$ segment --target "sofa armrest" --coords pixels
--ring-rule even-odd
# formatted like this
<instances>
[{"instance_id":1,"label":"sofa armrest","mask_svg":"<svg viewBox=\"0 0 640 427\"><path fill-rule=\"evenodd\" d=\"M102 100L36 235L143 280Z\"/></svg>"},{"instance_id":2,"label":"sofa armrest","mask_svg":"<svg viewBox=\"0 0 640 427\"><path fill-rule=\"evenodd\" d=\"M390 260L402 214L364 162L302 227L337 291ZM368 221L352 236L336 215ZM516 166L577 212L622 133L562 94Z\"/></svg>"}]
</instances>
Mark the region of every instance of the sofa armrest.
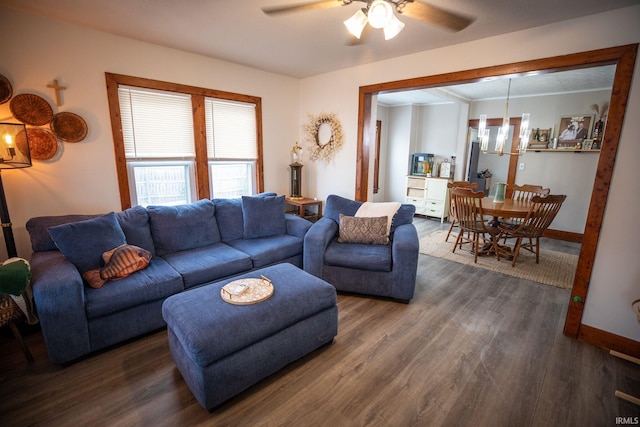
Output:
<instances>
[{"instance_id":1,"label":"sofa armrest","mask_svg":"<svg viewBox=\"0 0 640 427\"><path fill-rule=\"evenodd\" d=\"M306 234L304 239L303 262L303 269L307 272L319 278L323 278L324 256L327 247L336 235L338 228L338 224L327 217L323 217L312 225Z\"/></svg>"},{"instance_id":2,"label":"sofa armrest","mask_svg":"<svg viewBox=\"0 0 640 427\"><path fill-rule=\"evenodd\" d=\"M84 285L78 269L71 263L58 251L34 252L30 261L32 276L32 284L34 299L50 361L55 364L63 364L91 352L87 318L85 310Z\"/></svg>"},{"instance_id":3,"label":"sofa armrest","mask_svg":"<svg viewBox=\"0 0 640 427\"><path fill-rule=\"evenodd\" d=\"M295 215L289 214L285 214L286 228L286 234L294 236L303 239L313 223L305 219Z\"/></svg>"},{"instance_id":4,"label":"sofa armrest","mask_svg":"<svg viewBox=\"0 0 640 427\"><path fill-rule=\"evenodd\" d=\"M408 301L412 298L414 294L419 254L419 240L416 228L413 224L406 224L397 227L393 234L392 247L392 269L394 276L393 286L399 289L394 289L393 294L396 298Z\"/></svg>"}]
</instances>

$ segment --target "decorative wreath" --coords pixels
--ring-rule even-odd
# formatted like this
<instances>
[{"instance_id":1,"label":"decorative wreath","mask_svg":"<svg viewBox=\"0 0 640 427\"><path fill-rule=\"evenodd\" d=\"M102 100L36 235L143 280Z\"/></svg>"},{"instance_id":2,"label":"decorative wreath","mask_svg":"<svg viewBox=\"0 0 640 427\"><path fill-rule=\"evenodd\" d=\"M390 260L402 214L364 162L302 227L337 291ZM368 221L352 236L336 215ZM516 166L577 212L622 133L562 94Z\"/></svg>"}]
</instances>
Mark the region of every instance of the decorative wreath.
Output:
<instances>
[{"instance_id":1,"label":"decorative wreath","mask_svg":"<svg viewBox=\"0 0 640 427\"><path fill-rule=\"evenodd\" d=\"M309 120L304 126L305 135L305 140L309 142L312 146L310 158L312 160L320 159L327 162L331 160L336 151L342 146L343 142L342 126L337 118L335 113L322 113L316 116L309 114ZM324 123L330 125L331 131L331 135L328 142L321 142L319 139L319 130Z\"/></svg>"}]
</instances>

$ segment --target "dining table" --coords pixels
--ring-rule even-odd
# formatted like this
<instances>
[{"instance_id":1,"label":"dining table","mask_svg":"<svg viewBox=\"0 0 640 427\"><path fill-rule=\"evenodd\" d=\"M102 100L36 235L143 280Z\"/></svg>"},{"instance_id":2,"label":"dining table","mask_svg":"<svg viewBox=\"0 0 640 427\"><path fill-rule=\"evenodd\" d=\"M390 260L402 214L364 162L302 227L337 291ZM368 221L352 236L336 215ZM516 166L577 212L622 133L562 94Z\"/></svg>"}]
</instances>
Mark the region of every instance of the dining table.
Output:
<instances>
[{"instance_id":1,"label":"dining table","mask_svg":"<svg viewBox=\"0 0 640 427\"><path fill-rule=\"evenodd\" d=\"M500 218L506 219L515 218L525 218L529 212L532 205L531 201L525 200L525 201L510 199L506 199L502 202L495 202L494 197L488 196L480 199L480 201L484 215L492 216L494 218L486 223L488 226L497 228L500 223ZM508 259L512 259L512 249L505 245L499 245L501 249L501 255ZM494 253L492 244L486 244L479 253L483 255L490 255Z\"/></svg>"},{"instance_id":2,"label":"dining table","mask_svg":"<svg viewBox=\"0 0 640 427\"><path fill-rule=\"evenodd\" d=\"M494 219L487 224L493 227L497 227L499 223L499 218L525 218L527 215L532 205L531 201L520 201L512 199L505 199L504 202L495 202L493 197L488 196L481 199L481 204L483 212L486 215L492 216Z\"/></svg>"}]
</instances>

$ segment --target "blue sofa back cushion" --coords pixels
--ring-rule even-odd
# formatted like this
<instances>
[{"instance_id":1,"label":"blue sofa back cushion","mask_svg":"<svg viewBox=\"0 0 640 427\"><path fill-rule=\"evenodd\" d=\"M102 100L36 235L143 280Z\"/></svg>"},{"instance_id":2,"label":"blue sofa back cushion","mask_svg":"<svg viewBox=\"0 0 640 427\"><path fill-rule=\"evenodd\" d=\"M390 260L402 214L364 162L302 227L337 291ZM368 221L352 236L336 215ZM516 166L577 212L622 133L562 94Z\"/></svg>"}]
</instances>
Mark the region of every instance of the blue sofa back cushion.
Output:
<instances>
[{"instance_id":1,"label":"blue sofa back cushion","mask_svg":"<svg viewBox=\"0 0 640 427\"><path fill-rule=\"evenodd\" d=\"M82 274L89 270L103 267L102 254L127 242L125 235L114 212L105 215L82 221L59 225L49 228L49 233L58 248L67 259L75 265Z\"/></svg>"},{"instance_id":2,"label":"blue sofa back cushion","mask_svg":"<svg viewBox=\"0 0 640 427\"><path fill-rule=\"evenodd\" d=\"M414 216L416 210L415 205L409 204L402 204L392 219L392 222L390 231L391 235L399 225L412 224Z\"/></svg>"},{"instance_id":3,"label":"blue sofa back cushion","mask_svg":"<svg viewBox=\"0 0 640 427\"><path fill-rule=\"evenodd\" d=\"M340 224L340 220L339 215L342 214L346 216L354 216L355 214L362 204L362 202L352 200L336 195L329 195L327 199L324 211L324 216L329 218L338 224ZM410 204L402 204L392 219L390 234L392 234L398 226L412 223L415 212L415 206Z\"/></svg>"},{"instance_id":4,"label":"blue sofa back cushion","mask_svg":"<svg viewBox=\"0 0 640 427\"><path fill-rule=\"evenodd\" d=\"M205 246L220 242L221 238L215 216L215 206L211 200L205 199L190 204L175 206L147 206L151 231L157 255L161 256L171 253Z\"/></svg>"},{"instance_id":5,"label":"blue sofa back cushion","mask_svg":"<svg viewBox=\"0 0 640 427\"><path fill-rule=\"evenodd\" d=\"M212 200L216 207L216 217L221 236L222 242L230 242L243 238L244 230L242 204L242 200L239 196L238 198L216 198ZM276 196L277 194L273 192L266 192L255 195L255 197L265 197Z\"/></svg>"},{"instance_id":6,"label":"blue sofa back cushion","mask_svg":"<svg viewBox=\"0 0 640 427\"><path fill-rule=\"evenodd\" d=\"M338 224L340 223L339 215L342 214L348 216L354 216L355 214L362 204L362 202L352 200L336 195L329 195L327 199L324 211L324 216L329 218Z\"/></svg>"},{"instance_id":7,"label":"blue sofa back cushion","mask_svg":"<svg viewBox=\"0 0 640 427\"><path fill-rule=\"evenodd\" d=\"M152 256L156 255L149 222L149 216L147 210L141 206L137 206L115 214L125 235L128 244L140 247L150 252Z\"/></svg>"},{"instance_id":8,"label":"blue sofa back cushion","mask_svg":"<svg viewBox=\"0 0 640 427\"><path fill-rule=\"evenodd\" d=\"M244 228L243 239L249 239L281 235L286 233L286 225L284 207L285 196L242 196L242 209Z\"/></svg>"}]
</instances>

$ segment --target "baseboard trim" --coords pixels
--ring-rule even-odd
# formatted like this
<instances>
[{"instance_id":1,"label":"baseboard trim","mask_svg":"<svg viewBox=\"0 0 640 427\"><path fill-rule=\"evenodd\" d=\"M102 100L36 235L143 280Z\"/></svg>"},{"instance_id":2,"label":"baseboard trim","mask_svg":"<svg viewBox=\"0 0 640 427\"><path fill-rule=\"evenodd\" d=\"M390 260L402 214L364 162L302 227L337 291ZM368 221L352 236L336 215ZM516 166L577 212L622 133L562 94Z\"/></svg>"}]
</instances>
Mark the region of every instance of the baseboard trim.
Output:
<instances>
[{"instance_id":1,"label":"baseboard trim","mask_svg":"<svg viewBox=\"0 0 640 427\"><path fill-rule=\"evenodd\" d=\"M583 233L578 233L559 230L548 229L544 231L543 236L545 237L571 242L578 243L582 243L583 237Z\"/></svg>"},{"instance_id":2,"label":"baseboard trim","mask_svg":"<svg viewBox=\"0 0 640 427\"><path fill-rule=\"evenodd\" d=\"M640 358L640 342L589 326L582 324L579 330L578 339L587 343L595 345L609 350L613 350L633 357Z\"/></svg>"}]
</instances>

